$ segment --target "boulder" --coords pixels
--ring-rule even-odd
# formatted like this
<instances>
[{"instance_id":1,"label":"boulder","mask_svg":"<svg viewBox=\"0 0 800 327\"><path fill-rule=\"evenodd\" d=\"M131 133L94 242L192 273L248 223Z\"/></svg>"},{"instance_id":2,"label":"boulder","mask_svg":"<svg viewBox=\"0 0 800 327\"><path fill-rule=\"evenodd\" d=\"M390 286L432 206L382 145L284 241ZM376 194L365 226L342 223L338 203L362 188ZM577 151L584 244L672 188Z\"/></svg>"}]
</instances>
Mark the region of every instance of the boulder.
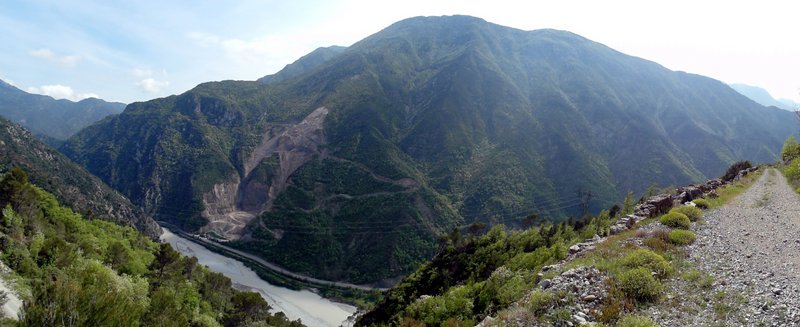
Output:
<instances>
[{"instance_id":1,"label":"boulder","mask_svg":"<svg viewBox=\"0 0 800 327\"><path fill-rule=\"evenodd\" d=\"M645 203L654 207L655 210L651 210L649 216L654 216L668 211L672 207L673 203L673 196L669 194L661 194L650 197Z\"/></svg>"}]
</instances>

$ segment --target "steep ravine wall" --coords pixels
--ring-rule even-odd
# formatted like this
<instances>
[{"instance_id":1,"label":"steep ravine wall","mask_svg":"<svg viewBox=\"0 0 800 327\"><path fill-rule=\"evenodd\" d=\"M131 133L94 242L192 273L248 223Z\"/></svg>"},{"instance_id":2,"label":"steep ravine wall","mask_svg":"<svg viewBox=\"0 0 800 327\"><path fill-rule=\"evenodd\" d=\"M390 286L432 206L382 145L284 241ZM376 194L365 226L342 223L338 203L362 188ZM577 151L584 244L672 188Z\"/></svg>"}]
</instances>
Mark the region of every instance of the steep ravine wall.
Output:
<instances>
[{"instance_id":1,"label":"steep ravine wall","mask_svg":"<svg viewBox=\"0 0 800 327\"><path fill-rule=\"evenodd\" d=\"M326 107L319 107L297 124L291 125L279 125L268 129L243 165L244 177L235 176L228 181L213 186L211 190L203 194L203 201L205 208L201 215L209 221L199 232L215 234L219 237L230 240L238 239L247 224L261 213L270 209L277 195L284 190L289 177L300 167L321 153L321 145L325 144L323 129L324 120L329 111ZM256 176L254 171L262 162L276 154L278 158L278 168L270 180L266 181Z\"/></svg>"}]
</instances>

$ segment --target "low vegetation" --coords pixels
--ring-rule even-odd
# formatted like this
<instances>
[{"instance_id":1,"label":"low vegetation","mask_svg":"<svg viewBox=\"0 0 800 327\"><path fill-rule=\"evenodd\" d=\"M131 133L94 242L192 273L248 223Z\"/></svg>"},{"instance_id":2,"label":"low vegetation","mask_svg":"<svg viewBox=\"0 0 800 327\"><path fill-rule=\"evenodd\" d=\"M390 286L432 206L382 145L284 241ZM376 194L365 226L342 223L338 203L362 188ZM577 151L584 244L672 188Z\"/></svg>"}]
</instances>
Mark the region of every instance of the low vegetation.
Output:
<instances>
[{"instance_id":1,"label":"low vegetation","mask_svg":"<svg viewBox=\"0 0 800 327\"><path fill-rule=\"evenodd\" d=\"M693 199L692 203L694 203L697 208L703 209L707 209L711 206L710 205L709 201L703 198Z\"/></svg>"},{"instance_id":2,"label":"low vegetation","mask_svg":"<svg viewBox=\"0 0 800 327\"><path fill-rule=\"evenodd\" d=\"M680 213L687 216L691 222L695 222L699 220L702 215L702 211L698 208L694 206L689 205L679 206L674 208L669 211L674 212Z\"/></svg>"},{"instance_id":3,"label":"low vegetation","mask_svg":"<svg viewBox=\"0 0 800 327\"><path fill-rule=\"evenodd\" d=\"M787 180L796 192L800 193L800 145L794 135L791 135L784 144L781 155L782 159L782 171Z\"/></svg>"},{"instance_id":4,"label":"low vegetation","mask_svg":"<svg viewBox=\"0 0 800 327\"><path fill-rule=\"evenodd\" d=\"M575 294L539 286L539 281L550 280L569 269L592 266L607 277L605 287L606 295L593 315L594 320L612 326L657 326L652 320L634 314L652 305L671 305L677 300L671 295L674 287L691 287L702 292L710 292L715 278L688 265L683 247L693 243L697 236L691 230L693 223L702 220L702 207L716 207L740 193L759 176L757 172L714 191L719 196L695 200L702 205L677 207L660 217L645 219L629 230L613 235L607 234L609 223L617 220L607 212L570 224L536 226L524 231L507 231L497 226L484 236L463 237L457 233L451 234L442 245L442 253L387 293L383 302L359 321L360 326L463 326L481 322L488 314L499 319L498 325L511 321L529 322L534 325L564 325L568 321L574 322L569 306L577 301ZM584 252L576 258L542 272L542 267L556 262L565 257L568 249L572 244L592 237L596 233L607 238L590 251ZM626 210L612 210L617 216ZM626 204L631 211L635 203Z\"/></svg>"},{"instance_id":5,"label":"low vegetation","mask_svg":"<svg viewBox=\"0 0 800 327\"><path fill-rule=\"evenodd\" d=\"M676 245L682 246L691 244L695 241L696 237L695 233L689 230L683 230L678 229L672 230L669 234L669 238L670 242Z\"/></svg>"},{"instance_id":6,"label":"low vegetation","mask_svg":"<svg viewBox=\"0 0 800 327\"><path fill-rule=\"evenodd\" d=\"M616 326L619 327L658 327L658 325L649 318L642 316L630 315L624 317L620 319Z\"/></svg>"},{"instance_id":7,"label":"low vegetation","mask_svg":"<svg viewBox=\"0 0 800 327\"><path fill-rule=\"evenodd\" d=\"M659 221L664 225L671 228L689 229L691 226L691 221L686 215L679 212L674 212L672 211L659 218Z\"/></svg>"},{"instance_id":8,"label":"low vegetation","mask_svg":"<svg viewBox=\"0 0 800 327\"><path fill-rule=\"evenodd\" d=\"M20 276L20 292L25 301L20 317L19 326L59 326L67 324L78 326L251 326L259 325L278 326L301 326L301 322L289 322L282 313L270 314L270 306L258 293L234 291L230 279L199 265L196 258L183 257L167 244L157 244L130 227L123 227L103 220L89 220L67 208L60 206L54 196L29 183L26 173L17 167L0 179L0 248L3 262Z\"/></svg>"}]
</instances>

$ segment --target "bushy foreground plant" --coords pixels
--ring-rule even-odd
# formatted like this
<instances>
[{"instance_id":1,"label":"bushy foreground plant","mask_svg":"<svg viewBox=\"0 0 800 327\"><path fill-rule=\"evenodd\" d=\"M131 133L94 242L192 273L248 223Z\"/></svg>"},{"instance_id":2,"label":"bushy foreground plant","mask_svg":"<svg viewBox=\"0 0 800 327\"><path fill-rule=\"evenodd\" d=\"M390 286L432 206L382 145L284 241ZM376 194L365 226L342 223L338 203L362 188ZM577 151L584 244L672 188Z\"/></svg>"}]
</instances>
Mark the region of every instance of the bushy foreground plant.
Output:
<instances>
[{"instance_id":1,"label":"bushy foreground plant","mask_svg":"<svg viewBox=\"0 0 800 327\"><path fill-rule=\"evenodd\" d=\"M696 235L693 231L676 229L671 231L669 235L670 242L677 245L682 246L691 244L696 240Z\"/></svg>"},{"instance_id":2,"label":"bushy foreground plant","mask_svg":"<svg viewBox=\"0 0 800 327\"><path fill-rule=\"evenodd\" d=\"M683 214L687 216L688 217L690 221L694 222L699 220L702 216L702 211L698 208L693 206L687 205L683 205L685 206L679 206L674 208L669 211L671 212L675 212Z\"/></svg>"},{"instance_id":3,"label":"bushy foreground plant","mask_svg":"<svg viewBox=\"0 0 800 327\"><path fill-rule=\"evenodd\" d=\"M697 207L701 209L708 209L710 206L710 202L709 204L708 200L701 198L697 198L699 199L695 199L692 201L695 205Z\"/></svg>"},{"instance_id":4,"label":"bushy foreground plant","mask_svg":"<svg viewBox=\"0 0 800 327\"><path fill-rule=\"evenodd\" d=\"M659 278L664 278L668 276L672 273L672 268L665 258L655 252L645 249L638 249L625 256L622 260L622 265L631 269L644 268L656 275Z\"/></svg>"},{"instance_id":5,"label":"bushy foreground plant","mask_svg":"<svg viewBox=\"0 0 800 327\"><path fill-rule=\"evenodd\" d=\"M677 212L669 212L661 217L659 220L662 224L671 228L689 229L691 226L691 222L689 218L684 214Z\"/></svg>"},{"instance_id":6,"label":"bushy foreground plant","mask_svg":"<svg viewBox=\"0 0 800 327\"><path fill-rule=\"evenodd\" d=\"M616 327L657 327L659 326L648 317L633 315L629 315L621 318L617 323Z\"/></svg>"},{"instance_id":7,"label":"bushy foreground plant","mask_svg":"<svg viewBox=\"0 0 800 327\"><path fill-rule=\"evenodd\" d=\"M618 275L617 279L620 289L629 297L641 301L651 301L657 299L663 291L663 285L656 279L648 268L643 267L625 271Z\"/></svg>"}]
</instances>

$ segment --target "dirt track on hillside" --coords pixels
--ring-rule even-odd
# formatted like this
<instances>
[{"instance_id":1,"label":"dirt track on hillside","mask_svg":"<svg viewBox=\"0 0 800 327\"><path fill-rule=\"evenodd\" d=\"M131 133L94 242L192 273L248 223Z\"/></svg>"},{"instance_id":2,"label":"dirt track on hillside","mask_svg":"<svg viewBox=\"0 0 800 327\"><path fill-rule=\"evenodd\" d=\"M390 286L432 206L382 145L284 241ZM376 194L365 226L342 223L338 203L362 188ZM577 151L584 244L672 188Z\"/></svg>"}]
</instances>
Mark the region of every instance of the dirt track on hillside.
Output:
<instances>
[{"instance_id":1,"label":"dirt track on hillside","mask_svg":"<svg viewBox=\"0 0 800 327\"><path fill-rule=\"evenodd\" d=\"M713 277L713 286L705 290L690 286L678 287L670 297L677 303L682 301L683 313L669 312L661 305L650 314L663 326L676 325L695 326L722 325L741 326L800 326L800 231L800 199L777 169L768 168L750 188L721 208L706 212L704 216L705 223L696 228L698 238L694 245L688 247L689 265Z\"/></svg>"}]
</instances>

